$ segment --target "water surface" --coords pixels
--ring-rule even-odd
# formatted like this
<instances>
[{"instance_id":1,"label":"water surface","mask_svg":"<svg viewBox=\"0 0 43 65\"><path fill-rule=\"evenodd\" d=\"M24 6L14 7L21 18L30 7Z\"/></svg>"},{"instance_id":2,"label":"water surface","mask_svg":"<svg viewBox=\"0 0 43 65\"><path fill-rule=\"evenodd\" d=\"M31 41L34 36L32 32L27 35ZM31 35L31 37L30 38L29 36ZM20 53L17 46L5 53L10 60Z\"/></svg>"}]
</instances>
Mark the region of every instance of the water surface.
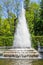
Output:
<instances>
[{"instance_id":1,"label":"water surface","mask_svg":"<svg viewBox=\"0 0 43 65\"><path fill-rule=\"evenodd\" d=\"M0 65L43 65L43 60L18 60L6 59L0 59Z\"/></svg>"}]
</instances>

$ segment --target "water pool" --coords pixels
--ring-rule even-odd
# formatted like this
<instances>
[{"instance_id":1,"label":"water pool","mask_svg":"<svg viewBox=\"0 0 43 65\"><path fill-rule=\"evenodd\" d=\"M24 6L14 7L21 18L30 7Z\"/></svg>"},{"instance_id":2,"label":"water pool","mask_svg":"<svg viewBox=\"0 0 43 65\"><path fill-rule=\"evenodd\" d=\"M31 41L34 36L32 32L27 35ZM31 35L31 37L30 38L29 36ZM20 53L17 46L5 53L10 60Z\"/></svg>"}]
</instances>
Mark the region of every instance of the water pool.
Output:
<instances>
[{"instance_id":1,"label":"water pool","mask_svg":"<svg viewBox=\"0 0 43 65\"><path fill-rule=\"evenodd\" d=\"M0 65L43 65L43 60L19 60L7 59L0 59Z\"/></svg>"}]
</instances>

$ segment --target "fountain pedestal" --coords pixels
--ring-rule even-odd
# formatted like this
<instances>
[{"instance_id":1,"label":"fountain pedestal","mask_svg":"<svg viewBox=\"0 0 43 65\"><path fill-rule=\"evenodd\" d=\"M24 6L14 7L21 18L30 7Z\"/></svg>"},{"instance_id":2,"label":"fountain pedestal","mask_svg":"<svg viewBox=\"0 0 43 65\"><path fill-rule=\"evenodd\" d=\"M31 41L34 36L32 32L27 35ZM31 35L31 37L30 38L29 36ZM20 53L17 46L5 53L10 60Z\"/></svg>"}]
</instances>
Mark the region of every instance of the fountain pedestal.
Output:
<instances>
[{"instance_id":1,"label":"fountain pedestal","mask_svg":"<svg viewBox=\"0 0 43 65\"><path fill-rule=\"evenodd\" d=\"M20 59L34 59L38 58L38 54L39 55L37 51L32 48L14 48L16 49L11 49L3 52L3 56L7 58L10 57L8 58Z\"/></svg>"}]
</instances>

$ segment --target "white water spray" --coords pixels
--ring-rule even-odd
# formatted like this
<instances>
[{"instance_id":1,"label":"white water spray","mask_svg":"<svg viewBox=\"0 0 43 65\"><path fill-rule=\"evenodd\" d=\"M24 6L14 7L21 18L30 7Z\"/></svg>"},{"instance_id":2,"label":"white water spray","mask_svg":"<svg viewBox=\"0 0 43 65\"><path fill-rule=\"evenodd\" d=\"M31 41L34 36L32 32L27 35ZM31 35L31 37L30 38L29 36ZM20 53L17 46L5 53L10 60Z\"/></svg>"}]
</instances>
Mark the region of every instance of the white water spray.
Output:
<instances>
[{"instance_id":1,"label":"white water spray","mask_svg":"<svg viewBox=\"0 0 43 65\"><path fill-rule=\"evenodd\" d=\"M19 21L16 29L15 36L14 35L15 39L14 37L13 47L19 48L18 47L22 48L26 47L25 48L29 47L30 49L31 45L30 34L28 30L26 21L25 14L25 10L22 2L22 7L21 12L18 18L18 22Z\"/></svg>"}]
</instances>

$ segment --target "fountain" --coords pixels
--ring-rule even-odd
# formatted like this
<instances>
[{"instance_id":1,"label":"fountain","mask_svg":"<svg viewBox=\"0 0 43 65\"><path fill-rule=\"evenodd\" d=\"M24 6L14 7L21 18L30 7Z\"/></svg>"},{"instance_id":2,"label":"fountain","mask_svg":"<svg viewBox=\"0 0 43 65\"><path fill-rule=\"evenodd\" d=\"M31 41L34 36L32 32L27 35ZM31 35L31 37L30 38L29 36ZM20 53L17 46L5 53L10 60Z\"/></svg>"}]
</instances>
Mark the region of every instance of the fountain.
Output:
<instances>
[{"instance_id":1,"label":"fountain","mask_svg":"<svg viewBox=\"0 0 43 65\"><path fill-rule=\"evenodd\" d=\"M4 57L10 57L11 58L12 57L16 59L16 58L19 59L28 59L32 58L33 60L33 57L37 57L38 56L38 52L31 47L30 35L27 25L25 15L25 10L23 5L23 1L22 4L22 6L20 15L18 17L18 22L19 20L16 30L15 34L14 38L15 36L13 43L13 49L11 49L7 51L6 50L3 54Z\"/></svg>"},{"instance_id":2,"label":"fountain","mask_svg":"<svg viewBox=\"0 0 43 65\"><path fill-rule=\"evenodd\" d=\"M14 42L13 45L13 46L17 48L18 47L22 48L27 47L31 48L29 47L31 47L30 34L28 30L26 21L25 14L25 10L23 6L23 2L22 1L22 6L20 16L19 14L18 21L19 21L16 29Z\"/></svg>"}]
</instances>

